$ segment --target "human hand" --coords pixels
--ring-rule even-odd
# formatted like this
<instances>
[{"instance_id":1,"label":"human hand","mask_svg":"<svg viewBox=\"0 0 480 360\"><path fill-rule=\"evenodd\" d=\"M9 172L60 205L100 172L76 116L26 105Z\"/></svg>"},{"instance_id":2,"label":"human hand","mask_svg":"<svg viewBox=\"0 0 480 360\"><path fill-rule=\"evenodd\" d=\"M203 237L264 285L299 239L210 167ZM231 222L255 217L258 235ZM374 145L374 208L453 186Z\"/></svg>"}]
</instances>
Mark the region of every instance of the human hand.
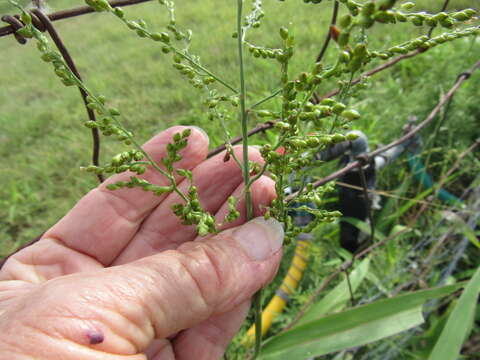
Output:
<instances>
[{"instance_id":1,"label":"human hand","mask_svg":"<svg viewBox=\"0 0 480 360\"><path fill-rule=\"evenodd\" d=\"M6 262L0 274L0 359L18 360L43 359L93 360L124 359L132 360L149 359L219 359L243 321L249 308L249 298L274 277L280 261L283 231L278 221L259 218L245 224L245 212L233 223L226 225L220 234L203 238L196 237L194 227L183 226L169 207L180 200L176 194L157 196L139 189L106 190L106 184L130 178L130 174L125 173L114 176L82 198L68 214L42 236L41 240L17 253ZM202 131L193 127L188 146L182 151L183 159L176 165L180 168L192 169L194 182L198 188L201 204L221 221L228 212L227 198L231 195L241 198L243 186L241 172L234 161L224 162L222 154L207 160L208 138ZM273 180L262 176L252 187L255 215L259 216L263 207L275 197ZM178 126L162 132L143 146L157 163L165 154L165 147L175 133L186 129ZM166 179L152 169L141 176L154 184L166 185ZM261 157L255 149L249 149L250 160L261 162ZM189 186L185 180L178 187L185 189ZM244 209L244 201L240 200L238 210Z\"/></svg>"}]
</instances>

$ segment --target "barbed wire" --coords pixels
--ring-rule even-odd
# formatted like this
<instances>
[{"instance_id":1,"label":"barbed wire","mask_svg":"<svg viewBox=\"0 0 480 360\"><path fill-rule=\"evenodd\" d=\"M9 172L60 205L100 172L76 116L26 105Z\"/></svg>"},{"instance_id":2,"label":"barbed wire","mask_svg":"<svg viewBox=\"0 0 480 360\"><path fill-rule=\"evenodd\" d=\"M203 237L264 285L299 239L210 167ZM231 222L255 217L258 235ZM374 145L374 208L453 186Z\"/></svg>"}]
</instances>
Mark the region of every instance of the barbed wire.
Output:
<instances>
[{"instance_id":1,"label":"barbed wire","mask_svg":"<svg viewBox=\"0 0 480 360\"><path fill-rule=\"evenodd\" d=\"M62 10L48 14L47 16L50 21L54 22L60 20L79 16L87 14L94 13L95 11L94 9L88 6L82 6L74 8ZM109 2L112 7L129 6L151 1L153 0L114 0ZM7 36L15 33L16 30L14 26L10 25L4 27L0 27L0 37Z\"/></svg>"}]
</instances>

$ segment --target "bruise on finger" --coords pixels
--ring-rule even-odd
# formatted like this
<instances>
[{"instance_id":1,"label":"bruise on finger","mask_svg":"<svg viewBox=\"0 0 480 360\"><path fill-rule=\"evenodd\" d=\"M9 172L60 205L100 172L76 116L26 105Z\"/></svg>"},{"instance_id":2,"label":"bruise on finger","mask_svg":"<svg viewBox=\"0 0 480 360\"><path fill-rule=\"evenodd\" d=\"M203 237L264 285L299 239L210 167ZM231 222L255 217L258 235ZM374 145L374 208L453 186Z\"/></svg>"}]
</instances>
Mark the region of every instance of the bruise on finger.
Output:
<instances>
[{"instance_id":1,"label":"bruise on finger","mask_svg":"<svg viewBox=\"0 0 480 360\"><path fill-rule=\"evenodd\" d=\"M86 336L88 340L89 344L94 345L102 343L105 339L103 332L98 330L89 330L86 332Z\"/></svg>"}]
</instances>

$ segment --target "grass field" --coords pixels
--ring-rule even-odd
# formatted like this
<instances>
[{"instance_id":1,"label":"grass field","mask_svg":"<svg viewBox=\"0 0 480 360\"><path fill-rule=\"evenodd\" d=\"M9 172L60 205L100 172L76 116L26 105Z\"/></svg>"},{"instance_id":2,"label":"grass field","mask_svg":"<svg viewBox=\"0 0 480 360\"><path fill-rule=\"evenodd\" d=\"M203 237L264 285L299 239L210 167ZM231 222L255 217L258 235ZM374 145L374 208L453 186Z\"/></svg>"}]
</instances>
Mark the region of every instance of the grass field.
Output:
<instances>
[{"instance_id":1,"label":"grass field","mask_svg":"<svg viewBox=\"0 0 480 360\"><path fill-rule=\"evenodd\" d=\"M79 171L79 167L89 164L91 143L89 131L81 125L87 117L76 88L65 88L52 73L50 65L41 61L33 41L22 47L11 37L0 38L1 60L0 85L0 257L39 235L66 213L78 199L96 184L96 178ZM221 143L222 135L219 125L208 121L199 94L172 67L169 55L163 55L156 43L136 37L110 15L94 14L55 23L88 86L96 92L106 95L110 103L121 110L124 122L142 143L156 133L174 124L194 124L204 127L210 135L212 147ZM433 49L411 60L407 60L369 80L366 89L351 101L362 112L362 118L355 126L369 135L373 147L399 137L409 115L415 115L423 120L460 74L480 58L480 39L468 38ZM235 26L235 8L232 1L177 2L177 23L193 30L193 52L201 56L202 62L230 83L238 84L236 45L231 36ZM287 24L296 35L297 45L291 76L310 68L322 44L331 14L331 1L325 1L319 6L306 5L298 1L265 1L266 18L261 28L250 33L251 42L274 47L279 45L278 27ZM480 88L480 71L462 86L434 143L428 150L431 155L430 171L438 177L455 162L459 154L480 136L480 110L478 99ZM247 56L247 86L251 103L279 88L278 70L273 62ZM382 49L426 32L427 28L403 24L395 27L395 32L384 31L381 24L372 28L370 39L373 48ZM155 29L161 30L167 21L166 15L156 2L125 8L128 18L143 18ZM458 195L477 173L480 163L478 149L473 155L467 156L457 177L446 187ZM410 177L403 161L396 168L387 170L380 180L382 188L395 190ZM102 159L106 160L120 149L119 144L106 140L102 147ZM58 0L50 3L53 10L83 5L81 0ZM437 0L417 0L418 7L437 12L443 2ZM451 0L449 9L479 6L479 0ZM4 0L0 0L0 14L14 13L13 7ZM413 185L404 191L403 196L416 197L419 187ZM240 124L232 121L228 126L233 135L240 133ZM320 88L320 94L329 91L336 85L331 83ZM330 228L321 230L331 238L335 238L335 232ZM422 133L426 139L433 131L434 125ZM327 53L327 61L332 59L333 52Z\"/></svg>"}]
</instances>

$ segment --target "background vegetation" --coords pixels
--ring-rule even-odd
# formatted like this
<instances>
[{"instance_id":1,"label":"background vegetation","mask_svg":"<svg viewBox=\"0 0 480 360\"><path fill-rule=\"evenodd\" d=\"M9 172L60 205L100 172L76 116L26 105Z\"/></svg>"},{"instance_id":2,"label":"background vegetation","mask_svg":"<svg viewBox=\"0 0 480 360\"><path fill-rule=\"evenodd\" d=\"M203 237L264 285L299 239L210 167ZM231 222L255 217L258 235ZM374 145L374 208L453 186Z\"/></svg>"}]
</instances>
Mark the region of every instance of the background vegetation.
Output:
<instances>
[{"instance_id":1,"label":"background vegetation","mask_svg":"<svg viewBox=\"0 0 480 360\"><path fill-rule=\"evenodd\" d=\"M91 134L82 126L86 114L76 89L63 87L51 73L50 66L40 60L33 43L21 46L11 37L1 38L0 107L0 256L6 255L25 242L39 235L68 211L78 199L96 184L96 178L79 172L79 167L90 163ZM174 124L194 124L205 128L210 136L212 148L222 142L222 134L217 124L210 123L202 109L198 93L187 83L180 79L170 63L152 42L139 40L111 17L99 13L55 23L70 51L85 81L95 92L107 95L127 118L126 125L145 141L154 134ZM372 147L398 138L410 114L423 119L453 83L458 75L480 58L479 39L466 38L431 50L413 60L406 60L366 82L367 90L359 92L352 102L363 115L356 128L368 134ZM407 277L398 273L411 246L434 230L445 209L436 201L415 224L409 224L421 205L408 199L425 200L418 197L420 190L403 158L381 173L378 187L388 193L383 200L384 211L376 215L377 227L385 234L390 233L395 225L415 225L415 230L400 238L376 255L367 283L358 290L364 295L373 288L387 292ZM450 108L437 132L438 120L423 132L425 145L422 155L429 160L429 172L438 180L457 160L458 156L480 136L480 108L478 100L480 73L475 73L457 93ZM230 36L235 26L235 11L231 1L177 2L178 22L189 26L194 32L193 51L201 56L204 63L231 82L237 81L235 42ZM296 54L292 62L292 74L311 66L322 44L331 14L330 0L320 7L294 1L265 1L266 18L256 35L257 43L275 46L278 42L277 29L288 22L297 39ZM296 298L274 326L273 331L288 322L324 276L342 261L344 254L338 245L336 224L321 226L316 232L316 244L307 275ZM267 95L278 87L277 71L271 69L271 62L256 60L247 63L247 87L253 95ZM463 160L460 168L446 184L448 190L459 196L478 175L480 153L478 148ZM382 31L382 25L376 25L370 38L373 48L383 48L384 44L398 43L426 32L426 28L402 24L395 26L395 32ZM435 329L433 321L426 326L431 332L413 342L407 342L400 351L399 359L419 359L434 337ZM131 18L137 16L152 24L166 24L167 17L155 3L146 3L127 8ZM468 277L478 263L479 249L471 245L461 260L457 280ZM49 4L53 10L82 5L82 0L57 0ZM451 0L449 9L470 7L479 8L479 0ZM418 0L417 7L437 12L443 2L436 0ZM102 148L104 158L118 152L118 144L105 142ZM13 8L2 0L0 14L13 13ZM389 283L381 282L388 269L397 278ZM240 124L230 123L231 135L240 134ZM441 273L444 262L432 266L432 274ZM234 342L230 354L238 354L240 347ZM433 318L440 323L447 308ZM478 323L472 339L479 339ZM265 135L255 137L260 144ZM331 204L335 203L335 194L331 194ZM320 94L332 89L323 87Z\"/></svg>"}]
</instances>

